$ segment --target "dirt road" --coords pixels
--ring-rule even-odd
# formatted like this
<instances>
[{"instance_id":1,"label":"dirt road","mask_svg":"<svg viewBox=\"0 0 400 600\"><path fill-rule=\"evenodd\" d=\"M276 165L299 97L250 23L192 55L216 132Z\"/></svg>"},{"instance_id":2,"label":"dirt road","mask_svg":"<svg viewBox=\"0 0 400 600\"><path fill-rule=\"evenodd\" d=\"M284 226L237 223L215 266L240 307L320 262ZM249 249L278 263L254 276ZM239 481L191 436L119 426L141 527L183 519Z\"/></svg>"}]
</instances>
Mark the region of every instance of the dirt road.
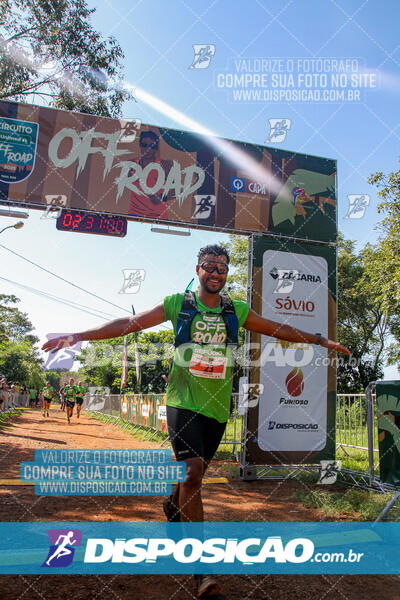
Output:
<instances>
[{"instance_id":1,"label":"dirt road","mask_svg":"<svg viewBox=\"0 0 400 600\"><path fill-rule=\"evenodd\" d=\"M71 425L67 425L65 416L56 405L51 411L50 417L45 419L39 410L27 410L0 432L0 479L19 478L19 464L34 459L34 450L41 448L158 448L156 444L141 442L111 425L106 425L83 415L79 421L74 417ZM135 600L192 600L195 596L192 578L187 576L62 576L58 575L26 576L0 576L0 599L5 600L19 600L26 597L33 600L58 600L70 596L77 600ZM164 521L161 497L36 497L32 486L18 486L2 485L0 489L0 521ZM256 576L236 575L218 577L227 599L247 600L357 600L361 599L400 600L400 576L290 576L276 575ZM238 477L238 467L235 462L215 461L210 469L210 476L222 475L229 478L228 484L212 484L204 486L203 496L207 521L320 521L320 517L315 511L304 508L291 498L294 490L301 484L293 482L283 484L272 481L242 482Z\"/></svg>"}]
</instances>

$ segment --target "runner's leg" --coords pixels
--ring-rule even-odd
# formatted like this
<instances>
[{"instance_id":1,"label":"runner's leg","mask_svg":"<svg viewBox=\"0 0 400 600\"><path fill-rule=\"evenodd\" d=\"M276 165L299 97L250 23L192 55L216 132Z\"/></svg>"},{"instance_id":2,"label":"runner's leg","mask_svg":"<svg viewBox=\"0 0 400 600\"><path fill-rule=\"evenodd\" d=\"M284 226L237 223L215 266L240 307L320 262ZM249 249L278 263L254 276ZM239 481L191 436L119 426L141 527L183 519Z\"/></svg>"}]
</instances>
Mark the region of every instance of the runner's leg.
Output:
<instances>
[{"instance_id":1,"label":"runner's leg","mask_svg":"<svg viewBox=\"0 0 400 600\"><path fill-rule=\"evenodd\" d=\"M204 468L203 459L199 457L194 458L185 459L186 467L186 480L179 485L179 503L181 514L181 520L186 521L199 522L204 521L204 514L201 496L201 490Z\"/></svg>"}]
</instances>

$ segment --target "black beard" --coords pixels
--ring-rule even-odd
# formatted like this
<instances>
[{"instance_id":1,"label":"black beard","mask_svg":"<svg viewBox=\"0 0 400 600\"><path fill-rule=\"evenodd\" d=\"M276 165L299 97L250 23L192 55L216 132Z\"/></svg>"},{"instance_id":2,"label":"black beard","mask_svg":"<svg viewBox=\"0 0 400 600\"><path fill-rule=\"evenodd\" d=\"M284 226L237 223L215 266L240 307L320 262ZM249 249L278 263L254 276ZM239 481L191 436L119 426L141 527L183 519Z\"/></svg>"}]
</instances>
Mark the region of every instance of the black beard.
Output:
<instances>
[{"instance_id":1,"label":"black beard","mask_svg":"<svg viewBox=\"0 0 400 600\"><path fill-rule=\"evenodd\" d=\"M224 286L223 285L218 289L213 290L209 288L207 284L205 284L204 287L207 292L207 293L214 294L219 294L221 290L222 290Z\"/></svg>"}]
</instances>

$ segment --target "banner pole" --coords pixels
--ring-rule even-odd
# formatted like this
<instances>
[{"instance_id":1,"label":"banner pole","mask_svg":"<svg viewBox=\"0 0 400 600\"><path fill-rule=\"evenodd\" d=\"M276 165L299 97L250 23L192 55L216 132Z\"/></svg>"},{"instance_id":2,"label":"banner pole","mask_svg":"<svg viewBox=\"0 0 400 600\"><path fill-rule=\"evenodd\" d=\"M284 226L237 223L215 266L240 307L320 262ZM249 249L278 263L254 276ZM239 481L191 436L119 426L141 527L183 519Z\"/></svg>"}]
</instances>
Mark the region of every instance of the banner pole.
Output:
<instances>
[{"instance_id":1,"label":"banner pole","mask_svg":"<svg viewBox=\"0 0 400 600\"><path fill-rule=\"evenodd\" d=\"M138 336L137 332L134 332L133 337L134 335L134 341L135 359L136 375L137 379L138 391L139 395L141 392L141 375L140 371L139 358L137 342ZM132 314L134 315L136 314L133 305L131 305L132 310Z\"/></svg>"}]
</instances>

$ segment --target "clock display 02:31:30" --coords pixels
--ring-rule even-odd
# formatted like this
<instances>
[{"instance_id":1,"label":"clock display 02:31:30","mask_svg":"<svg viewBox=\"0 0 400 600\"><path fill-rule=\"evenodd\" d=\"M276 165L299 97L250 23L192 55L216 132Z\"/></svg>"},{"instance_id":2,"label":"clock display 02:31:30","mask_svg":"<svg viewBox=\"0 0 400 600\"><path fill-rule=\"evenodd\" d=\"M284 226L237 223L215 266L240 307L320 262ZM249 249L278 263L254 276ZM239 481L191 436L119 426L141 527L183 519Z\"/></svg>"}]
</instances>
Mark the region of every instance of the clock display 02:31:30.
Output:
<instances>
[{"instance_id":1,"label":"clock display 02:31:30","mask_svg":"<svg viewBox=\"0 0 400 600\"><path fill-rule=\"evenodd\" d=\"M58 230L98 234L120 237L125 237L127 230L127 220L122 217L105 216L97 214L93 214L77 211L64 209L58 218L56 226Z\"/></svg>"}]
</instances>

